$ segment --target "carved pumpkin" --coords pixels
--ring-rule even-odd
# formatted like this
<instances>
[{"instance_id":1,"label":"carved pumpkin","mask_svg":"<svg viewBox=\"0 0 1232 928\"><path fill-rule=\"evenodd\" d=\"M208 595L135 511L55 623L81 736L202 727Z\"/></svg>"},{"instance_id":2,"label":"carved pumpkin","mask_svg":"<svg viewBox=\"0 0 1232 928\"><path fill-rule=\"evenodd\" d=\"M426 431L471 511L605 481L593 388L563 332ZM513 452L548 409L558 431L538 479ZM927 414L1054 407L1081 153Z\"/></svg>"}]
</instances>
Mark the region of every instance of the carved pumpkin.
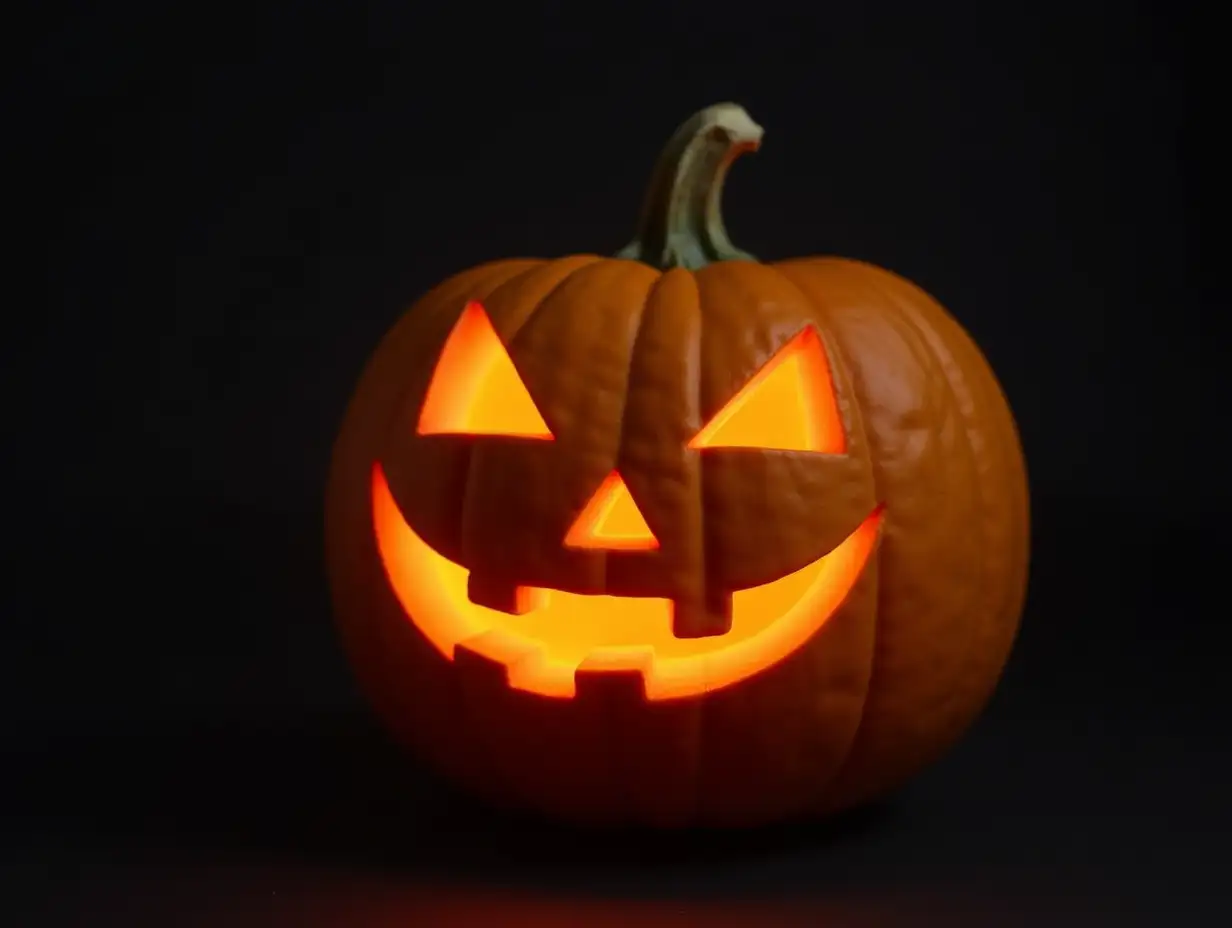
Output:
<instances>
[{"instance_id":1,"label":"carved pumpkin","mask_svg":"<svg viewBox=\"0 0 1232 928\"><path fill-rule=\"evenodd\" d=\"M696 114L673 136L654 175L636 240L617 255L498 261L461 273L424 296L388 333L363 375L336 444L327 502L328 563L340 628L361 683L390 726L440 769L489 799L583 822L736 825L830 812L868 800L902 783L956 740L981 709L1000 675L1018 626L1027 565L1027 490L1013 417L987 363L961 327L925 292L885 270L841 258L804 258L766 265L731 246L719 215L719 191L733 158L758 146L762 132L737 105L719 105Z\"/></svg>"}]
</instances>

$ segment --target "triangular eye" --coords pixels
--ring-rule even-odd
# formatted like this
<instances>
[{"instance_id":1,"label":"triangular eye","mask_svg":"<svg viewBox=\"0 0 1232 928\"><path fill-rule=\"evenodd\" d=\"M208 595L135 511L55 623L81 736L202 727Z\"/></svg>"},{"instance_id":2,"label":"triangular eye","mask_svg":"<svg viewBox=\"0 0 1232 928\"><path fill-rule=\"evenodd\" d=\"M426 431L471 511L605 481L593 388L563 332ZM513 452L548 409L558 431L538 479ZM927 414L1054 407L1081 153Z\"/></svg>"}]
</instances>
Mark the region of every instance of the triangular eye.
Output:
<instances>
[{"instance_id":1,"label":"triangular eye","mask_svg":"<svg viewBox=\"0 0 1232 928\"><path fill-rule=\"evenodd\" d=\"M497 435L546 440L553 437L482 306L474 300L466 305L442 349L422 407L417 430L420 435L444 434Z\"/></svg>"},{"instance_id":2,"label":"triangular eye","mask_svg":"<svg viewBox=\"0 0 1232 928\"><path fill-rule=\"evenodd\" d=\"M816 330L810 325L783 346L775 355L709 422L689 443L689 448L748 448L840 454L845 451L845 436L824 346Z\"/></svg>"}]
</instances>

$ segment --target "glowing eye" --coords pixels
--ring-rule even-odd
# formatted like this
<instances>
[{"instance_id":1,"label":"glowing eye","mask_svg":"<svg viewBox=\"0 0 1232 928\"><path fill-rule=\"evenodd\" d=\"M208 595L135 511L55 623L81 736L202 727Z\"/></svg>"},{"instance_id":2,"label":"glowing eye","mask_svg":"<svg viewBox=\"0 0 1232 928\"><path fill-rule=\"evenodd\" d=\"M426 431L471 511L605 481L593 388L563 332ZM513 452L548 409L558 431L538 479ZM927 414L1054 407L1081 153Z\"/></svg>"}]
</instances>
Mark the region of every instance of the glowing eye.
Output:
<instances>
[{"instance_id":1,"label":"glowing eye","mask_svg":"<svg viewBox=\"0 0 1232 928\"><path fill-rule=\"evenodd\" d=\"M554 439L482 306L474 301L467 304L449 336L439 358L421 412L417 430L420 435L446 434L497 435L546 440Z\"/></svg>"},{"instance_id":2,"label":"glowing eye","mask_svg":"<svg viewBox=\"0 0 1232 928\"><path fill-rule=\"evenodd\" d=\"M709 422L689 443L689 448L748 448L840 454L845 451L845 435L824 346L816 330L810 325L784 345L775 355Z\"/></svg>"}]
</instances>

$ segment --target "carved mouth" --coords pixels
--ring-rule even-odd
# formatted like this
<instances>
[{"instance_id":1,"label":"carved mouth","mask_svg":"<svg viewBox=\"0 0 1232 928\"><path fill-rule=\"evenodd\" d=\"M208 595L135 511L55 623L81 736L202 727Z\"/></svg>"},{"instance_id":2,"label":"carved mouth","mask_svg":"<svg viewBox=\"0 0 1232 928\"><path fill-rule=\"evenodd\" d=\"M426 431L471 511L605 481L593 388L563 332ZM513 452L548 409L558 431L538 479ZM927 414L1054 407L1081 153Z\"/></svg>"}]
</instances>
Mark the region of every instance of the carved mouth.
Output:
<instances>
[{"instance_id":1,"label":"carved mouth","mask_svg":"<svg viewBox=\"0 0 1232 928\"><path fill-rule=\"evenodd\" d=\"M584 595L534 588L519 588L519 597L528 608L517 616L473 603L468 596L468 570L434 551L406 522L388 487L382 467L376 463L372 475L372 505L377 546L389 583L404 612L435 648L451 661L460 648L506 666L509 687L551 697L570 698L576 694L578 677L594 673L640 672L648 700L678 699L724 688L781 662L808 641L845 600L864 568L879 538L882 512L878 507L837 547L807 566L771 583L733 592L731 630L720 636L681 639L672 634L671 601L663 599Z\"/></svg>"}]
</instances>

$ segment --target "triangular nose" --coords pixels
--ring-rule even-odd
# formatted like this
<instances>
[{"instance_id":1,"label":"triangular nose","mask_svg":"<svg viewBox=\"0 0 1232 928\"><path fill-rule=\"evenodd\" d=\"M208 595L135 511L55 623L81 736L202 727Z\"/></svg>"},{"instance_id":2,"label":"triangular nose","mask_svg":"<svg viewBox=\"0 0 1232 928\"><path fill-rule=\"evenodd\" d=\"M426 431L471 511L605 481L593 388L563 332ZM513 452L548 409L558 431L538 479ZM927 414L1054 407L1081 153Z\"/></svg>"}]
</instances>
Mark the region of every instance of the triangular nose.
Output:
<instances>
[{"instance_id":1,"label":"triangular nose","mask_svg":"<svg viewBox=\"0 0 1232 928\"><path fill-rule=\"evenodd\" d=\"M653 550L659 548L659 542L651 530L619 473L613 470L588 502L566 535L564 542L566 547L592 549L621 550Z\"/></svg>"}]
</instances>

